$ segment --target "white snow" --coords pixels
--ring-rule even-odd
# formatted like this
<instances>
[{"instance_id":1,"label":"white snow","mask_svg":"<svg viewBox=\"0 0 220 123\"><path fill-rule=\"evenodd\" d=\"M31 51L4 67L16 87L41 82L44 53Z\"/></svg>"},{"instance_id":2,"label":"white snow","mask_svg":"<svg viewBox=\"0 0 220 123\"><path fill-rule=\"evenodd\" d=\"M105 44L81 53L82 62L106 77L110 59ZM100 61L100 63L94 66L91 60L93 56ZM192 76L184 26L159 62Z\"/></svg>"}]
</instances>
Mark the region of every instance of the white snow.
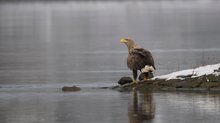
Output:
<instances>
[{"instance_id":1,"label":"white snow","mask_svg":"<svg viewBox=\"0 0 220 123\"><path fill-rule=\"evenodd\" d=\"M216 64L203 66L193 69L189 69L175 72L165 75L157 76L152 79L164 79L168 80L173 79L183 79L187 76L190 76L192 78L198 77L200 76L212 74L216 75L220 75L220 72L216 72L213 70L218 70L220 67L220 63Z\"/></svg>"}]
</instances>

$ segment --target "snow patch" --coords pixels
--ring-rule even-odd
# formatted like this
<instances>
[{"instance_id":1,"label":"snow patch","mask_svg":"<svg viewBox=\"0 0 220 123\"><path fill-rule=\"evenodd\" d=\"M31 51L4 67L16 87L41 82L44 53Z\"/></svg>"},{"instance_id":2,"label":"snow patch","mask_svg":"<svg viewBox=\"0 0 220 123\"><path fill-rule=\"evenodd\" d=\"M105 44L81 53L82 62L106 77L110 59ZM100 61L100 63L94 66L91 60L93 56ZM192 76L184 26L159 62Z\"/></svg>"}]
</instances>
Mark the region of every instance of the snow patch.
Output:
<instances>
[{"instance_id":1,"label":"snow patch","mask_svg":"<svg viewBox=\"0 0 220 123\"><path fill-rule=\"evenodd\" d=\"M191 77L190 78L200 77L200 76L212 74L217 76L220 75L220 63L216 64L203 66L193 69L189 69L175 72L165 75L158 76L153 78L154 79L164 79L168 80L173 79L183 79Z\"/></svg>"}]
</instances>

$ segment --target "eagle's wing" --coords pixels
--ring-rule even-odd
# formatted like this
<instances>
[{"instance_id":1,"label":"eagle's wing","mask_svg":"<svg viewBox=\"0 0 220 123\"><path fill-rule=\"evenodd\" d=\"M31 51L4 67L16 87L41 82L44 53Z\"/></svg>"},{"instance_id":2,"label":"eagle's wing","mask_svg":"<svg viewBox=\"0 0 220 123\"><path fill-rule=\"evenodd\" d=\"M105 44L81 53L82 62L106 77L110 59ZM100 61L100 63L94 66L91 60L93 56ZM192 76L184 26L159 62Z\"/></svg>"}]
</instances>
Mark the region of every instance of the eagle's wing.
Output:
<instances>
[{"instance_id":1,"label":"eagle's wing","mask_svg":"<svg viewBox=\"0 0 220 123\"><path fill-rule=\"evenodd\" d=\"M130 50L129 54L132 55L136 56L137 63L138 63L140 67L143 67L139 69L142 69L144 67L146 66L144 65L148 65L153 66L154 69L156 69L154 64L154 60L150 51L147 50L142 48L135 48L131 50Z\"/></svg>"}]
</instances>

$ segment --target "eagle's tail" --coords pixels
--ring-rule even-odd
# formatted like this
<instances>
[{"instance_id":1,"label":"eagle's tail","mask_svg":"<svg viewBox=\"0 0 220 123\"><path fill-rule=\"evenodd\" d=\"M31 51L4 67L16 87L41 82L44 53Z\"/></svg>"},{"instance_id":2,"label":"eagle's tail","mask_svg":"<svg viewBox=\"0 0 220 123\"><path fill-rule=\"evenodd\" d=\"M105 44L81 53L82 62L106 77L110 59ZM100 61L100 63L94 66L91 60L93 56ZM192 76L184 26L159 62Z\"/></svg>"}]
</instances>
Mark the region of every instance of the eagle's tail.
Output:
<instances>
[{"instance_id":1,"label":"eagle's tail","mask_svg":"<svg viewBox=\"0 0 220 123\"><path fill-rule=\"evenodd\" d=\"M145 67L141 69L141 72L144 73L152 72L156 69L152 66L150 65L145 65Z\"/></svg>"}]
</instances>

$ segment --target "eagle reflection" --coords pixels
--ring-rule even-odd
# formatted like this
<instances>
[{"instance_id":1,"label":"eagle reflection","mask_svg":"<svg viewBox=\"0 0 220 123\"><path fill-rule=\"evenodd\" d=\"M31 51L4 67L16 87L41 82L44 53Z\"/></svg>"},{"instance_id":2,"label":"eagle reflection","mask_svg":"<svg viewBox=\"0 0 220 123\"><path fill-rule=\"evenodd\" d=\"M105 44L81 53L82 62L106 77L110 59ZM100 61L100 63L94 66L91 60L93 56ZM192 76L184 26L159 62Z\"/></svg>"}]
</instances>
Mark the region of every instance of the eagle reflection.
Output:
<instances>
[{"instance_id":1,"label":"eagle reflection","mask_svg":"<svg viewBox=\"0 0 220 123\"><path fill-rule=\"evenodd\" d=\"M140 93L142 94L138 93L135 89L133 92L132 102L129 106L128 110L128 114L130 123L135 123L152 122L150 121L154 118L155 110L155 105L153 99L152 93Z\"/></svg>"}]
</instances>

